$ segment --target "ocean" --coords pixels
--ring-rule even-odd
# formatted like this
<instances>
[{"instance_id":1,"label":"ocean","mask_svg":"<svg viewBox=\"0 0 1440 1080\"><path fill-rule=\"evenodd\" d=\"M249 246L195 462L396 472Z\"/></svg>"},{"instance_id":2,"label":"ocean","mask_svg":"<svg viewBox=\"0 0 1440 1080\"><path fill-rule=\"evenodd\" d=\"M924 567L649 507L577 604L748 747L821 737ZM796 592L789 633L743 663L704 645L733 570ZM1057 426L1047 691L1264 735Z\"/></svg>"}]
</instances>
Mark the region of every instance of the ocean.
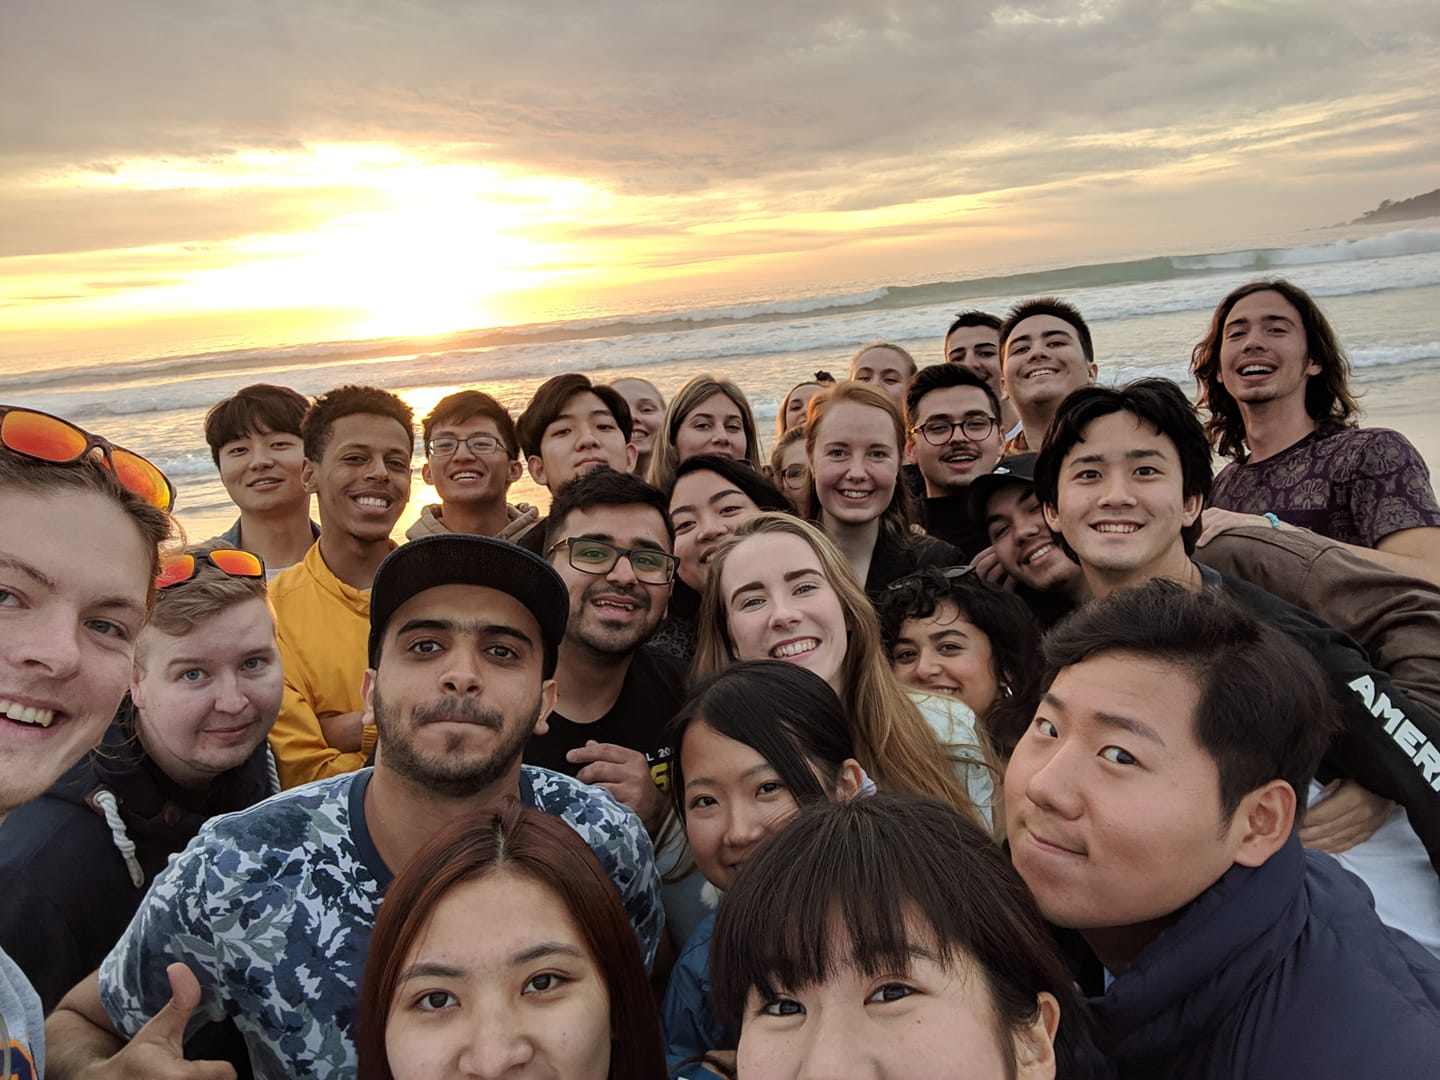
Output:
<instances>
[{"instance_id":1,"label":"ocean","mask_svg":"<svg viewBox=\"0 0 1440 1080\"><path fill-rule=\"evenodd\" d=\"M153 459L179 488L178 514L192 539L208 537L226 527L234 516L202 437L203 414L214 402L253 382L283 383L311 395L348 382L378 385L402 395L420 418L444 395L461 388L484 389L518 415L539 383L563 371L581 371L600 381L630 375L648 378L667 394L701 370L728 375L748 393L764 436L774 433L774 415L788 388L822 368L843 379L850 355L863 343L881 340L902 344L922 365L940 361L943 332L954 312L972 306L1000 314L1026 296L1059 295L1077 305L1091 325L1102 382L1116 383L1144 375L1170 376L1191 390L1187 360L1216 303L1231 287L1260 275L1283 275L1319 297L1348 350L1369 423L1398 428L1414 441L1434 471L1440 463L1440 427L1432 420L1440 403L1440 227L1424 222L1408 228L1351 227L1305 233L1280 246L1149 258L943 281L875 286L841 294L791 297L460 332L437 338L324 342L148 356L102 355L43 362L0 361L0 402L27 405L73 419ZM420 479L417 459L411 503L396 530L402 531L435 495ZM512 489L512 501L548 502L527 476Z\"/></svg>"}]
</instances>

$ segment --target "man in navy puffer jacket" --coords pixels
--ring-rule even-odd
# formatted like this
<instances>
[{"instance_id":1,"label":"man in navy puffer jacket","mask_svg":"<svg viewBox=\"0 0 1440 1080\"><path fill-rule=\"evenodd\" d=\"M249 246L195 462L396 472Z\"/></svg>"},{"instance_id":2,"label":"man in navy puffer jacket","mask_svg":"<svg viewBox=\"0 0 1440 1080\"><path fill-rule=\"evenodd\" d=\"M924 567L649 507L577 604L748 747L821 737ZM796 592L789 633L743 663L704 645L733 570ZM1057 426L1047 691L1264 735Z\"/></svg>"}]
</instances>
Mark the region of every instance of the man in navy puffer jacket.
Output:
<instances>
[{"instance_id":1,"label":"man in navy puffer jacket","mask_svg":"<svg viewBox=\"0 0 1440 1080\"><path fill-rule=\"evenodd\" d=\"M1440 1076L1440 961L1376 917L1367 887L1327 855L1304 851L1296 835L1297 806L1335 727L1334 707L1315 661L1281 631L1262 624L1219 591L1194 592L1159 579L1094 602L1059 625L1046 640L1047 688L1034 720L1014 752L1005 780L1007 827L1013 861L1052 924L1077 933L1077 957L1102 1047L1118 1078L1365 1080Z\"/></svg>"}]
</instances>

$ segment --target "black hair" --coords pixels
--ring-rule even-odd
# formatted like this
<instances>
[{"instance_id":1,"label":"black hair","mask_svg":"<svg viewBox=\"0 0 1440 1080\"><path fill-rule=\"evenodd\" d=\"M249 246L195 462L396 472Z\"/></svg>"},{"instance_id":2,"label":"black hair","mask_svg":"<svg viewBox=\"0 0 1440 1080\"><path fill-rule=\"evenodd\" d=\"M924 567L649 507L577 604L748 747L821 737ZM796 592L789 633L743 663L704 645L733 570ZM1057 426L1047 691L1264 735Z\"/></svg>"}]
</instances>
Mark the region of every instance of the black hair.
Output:
<instances>
[{"instance_id":1,"label":"black hair","mask_svg":"<svg viewBox=\"0 0 1440 1080\"><path fill-rule=\"evenodd\" d=\"M422 439L425 452L429 456L432 432L437 425L448 423L463 424L477 417L487 417L495 422L499 436L510 458L519 459L519 446L514 422L509 413L494 397L476 390L463 390L442 398L422 421Z\"/></svg>"},{"instance_id":2,"label":"black hair","mask_svg":"<svg viewBox=\"0 0 1440 1080\"><path fill-rule=\"evenodd\" d=\"M664 743L672 747L670 794L679 820L686 818L685 785L681 750L686 732L696 723L704 723L721 735L751 747L771 765L799 804L826 800L835 789L844 761L856 758L852 723L835 691L819 676L794 664L769 659L738 662L696 684L666 728Z\"/></svg>"},{"instance_id":3,"label":"black hair","mask_svg":"<svg viewBox=\"0 0 1440 1080\"><path fill-rule=\"evenodd\" d=\"M961 616L987 636L997 680L1007 691L985 714L977 717L978 728L994 760L1006 760L1031 720L1039 697L1040 627L1025 601L1011 592L995 588L973 573L949 578L940 568L928 567L898 579L878 596L876 603L885 650L892 655L904 621L932 619L942 604L952 602Z\"/></svg>"},{"instance_id":4,"label":"black hair","mask_svg":"<svg viewBox=\"0 0 1440 1080\"><path fill-rule=\"evenodd\" d=\"M259 433L282 433L301 437L303 420L311 403L302 394L288 387L266 384L253 384L220 401L207 412L204 423L206 441L217 466L221 449L230 442Z\"/></svg>"},{"instance_id":5,"label":"black hair","mask_svg":"<svg viewBox=\"0 0 1440 1080\"><path fill-rule=\"evenodd\" d=\"M1174 581L1156 579L1138 588L1121 590L1104 599L1093 601L1058 624L1044 639L1046 673L1042 685L1047 692L1060 670L1100 654L1122 653L1156 660L1185 670L1199 688L1192 722L1197 741L1215 760L1219 774L1219 799L1225 828L1244 796L1274 779L1282 779L1294 789L1300 811L1306 804L1309 784L1332 737L1339 731L1338 715L1326 677L1310 654L1279 628L1263 623L1219 589L1188 590Z\"/></svg>"},{"instance_id":6,"label":"black hair","mask_svg":"<svg viewBox=\"0 0 1440 1080\"><path fill-rule=\"evenodd\" d=\"M1213 473L1210 447L1194 407L1177 384L1165 378L1144 378L1119 387L1086 386L1073 391L1061 403L1048 428L1043 446L1034 463L1035 493L1041 504L1053 510L1058 506L1059 475L1065 459L1078 444L1084 442L1086 429L1095 421L1112 413L1127 412L1172 441L1181 467L1183 498L1199 497L1202 502L1209 497ZM1180 530L1187 555L1192 554L1203 526L1199 515L1194 522ZM1067 554L1076 557L1067 542L1063 544Z\"/></svg>"},{"instance_id":7,"label":"black hair","mask_svg":"<svg viewBox=\"0 0 1440 1080\"><path fill-rule=\"evenodd\" d=\"M1038 994L1050 993L1060 1005L1059 1064L1067 1066L1066 1036L1084 1030L1083 1009L1073 982L1029 891L1002 851L984 831L941 803L883 791L873 797L807 807L786 829L768 841L744 867L719 909L711 945L711 996L720 1020L739 1030L751 992L763 1001L821 983L851 963L870 976L908 971L918 949L949 965L971 966L989 991L1004 1037L1033 1024L1039 1014ZM1012 1050L1010 1038L1002 1038L1007 1054Z\"/></svg>"},{"instance_id":8,"label":"black hair","mask_svg":"<svg viewBox=\"0 0 1440 1080\"><path fill-rule=\"evenodd\" d=\"M957 314L948 327L945 335L947 339L957 329L974 326L982 326L999 331L1003 321L996 315L976 309L967 309Z\"/></svg>"},{"instance_id":9,"label":"black hair","mask_svg":"<svg viewBox=\"0 0 1440 1080\"><path fill-rule=\"evenodd\" d=\"M675 469L675 481L693 472L708 471L720 476L751 499L759 509L791 512L793 508L791 503L775 484L748 465L738 460L716 455L695 455L680 463ZM673 497L675 482L671 483L668 495Z\"/></svg>"},{"instance_id":10,"label":"black hair","mask_svg":"<svg viewBox=\"0 0 1440 1080\"><path fill-rule=\"evenodd\" d=\"M1226 323L1234 306L1248 295L1271 290L1285 298L1299 312L1310 360L1320 366L1320 373L1307 379L1305 389L1305 409L1322 435L1355 426L1360 407L1349 387L1350 363L1334 331L1318 305L1308 293L1284 279L1272 278L1251 281L1234 289L1217 305L1205 337L1192 349L1191 370L1198 384L1200 405L1210 412L1204 429L1219 456L1242 460L1245 454L1245 428L1238 404L1221 382L1220 358Z\"/></svg>"},{"instance_id":11,"label":"black hair","mask_svg":"<svg viewBox=\"0 0 1440 1080\"><path fill-rule=\"evenodd\" d=\"M523 453L528 457L539 456L545 431L562 412L572 397L584 392L593 393L611 413L627 443L633 433L633 420L628 403L622 395L611 386L596 384L583 374L571 372L552 377L538 387L526 408L515 422L517 436Z\"/></svg>"},{"instance_id":12,"label":"black hair","mask_svg":"<svg viewBox=\"0 0 1440 1080\"><path fill-rule=\"evenodd\" d=\"M1003 352L1018 323L1033 316L1047 315L1060 319L1073 327L1087 362L1094 363L1094 352L1090 329L1078 309L1073 305L1056 297L1041 297L1020 302L1011 309L1003 321L1000 331L1000 344Z\"/></svg>"},{"instance_id":13,"label":"black hair","mask_svg":"<svg viewBox=\"0 0 1440 1080\"><path fill-rule=\"evenodd\" d=\"M994 391L982 377L966 367L957 364L944 363L926 366L917 371L907 385L904 401L904 412L905 426L908 433L919 421L917 413L923 398L931 392L941 389L959 386L968 386L982 390L989 405L991 417L999 422L1002 415L999 401Z\"/></svg>"},{"instance_id":14,"label":"black hair","mask_svg":"<svg viewBox=\"0 0 1440 1080\"><path fill-rule=\"evenodd\" d=\"M583 511L600 506L640 506L652 508L661 516L671 551L674 543L674 528L669 515L668 500L663 492L632 474L619 472L605 465L574 478L562 485L556 493L547 518L545 546L547 550L563 536L567 518L572 512Z\"/></svg>"},{"instance_id":15,"label":"black hair","mask_svg":"<svg viewBox=\"0 0 1440 1080\"><path fill-rule=\"evenodd\" d=\"M409 406L398 396L380 388L350 384L336 388L316 397L304 419L301 432L305 457L312 462L320 462L329 443L335 423L344 417L361 414L379 415L393 419L402 426L413 448L413 413Z\"/></svg>"}]
</instances>

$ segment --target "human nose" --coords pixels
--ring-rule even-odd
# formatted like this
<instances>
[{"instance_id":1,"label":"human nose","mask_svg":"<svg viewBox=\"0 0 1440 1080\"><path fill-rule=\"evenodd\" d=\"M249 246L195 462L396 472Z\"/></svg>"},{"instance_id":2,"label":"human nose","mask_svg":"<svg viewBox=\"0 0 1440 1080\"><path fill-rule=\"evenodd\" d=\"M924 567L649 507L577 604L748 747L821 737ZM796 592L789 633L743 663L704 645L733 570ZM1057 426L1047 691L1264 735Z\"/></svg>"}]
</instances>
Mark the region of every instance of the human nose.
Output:
<instances>
[{"instance_id":1,"label":"human nose","mask_svg":"<svg viewBox=\"0 0 1440 1080\"><path fill-rule=\"evenodd\" d=\"M728 531L723 519L716 515L702 515L697 525L697 541L710 541L725 535Z\"/></svg>"},{"instance_id":2,"label":"human nose","mask_svg":"<svg viewBox=\"0 0 1440 1080\"><path fill-rule=\"evenodd\" d=\"M460 696L476 696L483 688L483 683L479 676L478 665L471 649L455 648L448 653L448 662L441 673L442 688L448 693Z\"/></svg>"},{"instance_id":3,"label":"human nose","mask_svg":"<svg viewBox=\"0 0 1440 1080\"><path fill-rule=\"evenodd\" d=\"M812 1006L807 1013L803 1029L802 1059L795 1080L879 1080L881 1074L870 1048L865 1044L863 1024L855 1022L855 1018L840 1014L835 1010Z\"/></svg>"},{"instance_id":4,"label":"human nose","mask_svg":"<svg viewBox=\"0 0 1440 1080\"><path fill-rule=\"evenodd\" d=\"M239 683L238 677L232 672L224 672L218 678L215 690L214 711L227 714L237 714L245 708L247 698Z\"/></svg>"},{"instance_id":5,"label":"human nose","mask_svg":"<svg viewBox=\"0 0 1440 1080\"><path fill-rule=\"evenodd\" d=\"M599 445L599 441L598 434L592 426L588 425L579 425L578 434L577 447L593 447Z\"/></svg>"},{"instance_id":6,"label":"human nose","mask_svg":"<svg viewBox=\"0 0 1440 1080\"><path fill-rule=\"evenodd\" d=\"M479 1080L500 1080L533 1058L533 1044L521 1028L505 1015L486 1015L474 1017L472 1033L459 1062L461 1075Z\"/></svg>"},{"instance_id":7,"label":"human nose","mask_svg":"<svg viewBox=\"0 0 1440 1080\"><path fill-rule=\"evenodd\" d=\"M916 675L923 678L931 677L940 673L939 653L929 648L922 648L919 653L916 663Z\"/></svg>"},{"instance_id":8,"label":"human nose","mask_svg":"<svg viewBox=\"0 0 1440 1080\"><path fill-rule=\"evenodd\" d=\"M457 440L455 449L451 458L461 458L469 460L474 460L477 456L465 439Z\"/></svg>"},{"instance_id":9,"label":"human nose","mask_svg":"<svg viewBox=\"0 0 1440 1080\"><path fill-rule=\"evenodd\" d=\"M799 620L799 614L796 610L791 599L785 596L781 596L774 599L771 606L770 617L770 625L777 628L792 625Z\"/></svg>"},{"instance_id":10,"label":"human nose","mask_svg":"<svg viewBox=\"0 0 1440 1080\"><path fill-rule=\"evenodd\" d=\"M606 581L619 585L633 585L638 582L629 553L618 553L615 564L606 575Z\"/></svg>"},{"instance_id":11,"label":"human nose","mask_svg":"<svg viewBox=\"0 0 1440 1080\"><path fill-rule=\"evenodd\" d=\"M388 474L383 455L375 454L370 457L366 464L366 477L370 479L388 480Z\"/></svg>"},{"instance_id":12,"label":"human nose","mask_svg":"<svg viewBox=\"0 0 1440 1080\"><path fill-rule=\"evenodd\" d=\"M82 648L80 638L82 631L80 622L73 612L56 611L34 628L33 632L13 635L6 643L7 651L13 648L22 666L41 669L48 676L59 678L73 677L79 671Z\"/></svg>"},{"instance_id":13,"label":"human nose","mask_svg":"<svg viewBox=\"0 0 1440 1080\"><path fill-rule=\"evenodd\" d=\"M722 842L725 847L740 850L748 848L763 838L766 832L767 815L753 807L743 804L731 807L726 819Z\"/></svg>"},{"instance_id":14,"label":"human nose","mask_svg":"<svg viewBox=\"0 0 1440 1080\"><path fill-rule=\"evenodd\" d=\"M1061 744L1046 752L1038 750L1032 745L1028 752L1038 758L1032 762L1032 769L1025 783L1025 793L1030 802L1063 818L1073 820L1079 816L1082 802L1076 776L1076 768L1069 751Z\"/></svg>"},{"instance_id":15,"label":"human nose","mask_svg":"<svg viewBox=\"0 0 1440 1080\"><path fill-rule=\"evenodd\" d=\"M1107 478L1102 491L1101 500L1102 505L1109 506L1123 506L1132 505L1134 500L1127 477L1124 472L1120 471Z\"/></svg>"}]
</instances>

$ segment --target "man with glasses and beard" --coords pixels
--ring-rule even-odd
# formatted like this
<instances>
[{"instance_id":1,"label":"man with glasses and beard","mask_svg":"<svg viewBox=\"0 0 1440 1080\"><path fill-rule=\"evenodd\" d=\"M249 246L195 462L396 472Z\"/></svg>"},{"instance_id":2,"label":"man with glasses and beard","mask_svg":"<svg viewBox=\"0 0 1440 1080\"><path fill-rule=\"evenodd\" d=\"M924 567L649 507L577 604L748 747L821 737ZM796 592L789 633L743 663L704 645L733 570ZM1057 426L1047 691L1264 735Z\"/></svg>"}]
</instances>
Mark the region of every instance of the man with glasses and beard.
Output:
<instances>
[{"instance_id":1,"label":"man with glasses and beard","mask_svg":"<svg viewBox=\"0 0 1440 1080\"><path fill-rule=\"evenodd\" d=\"M600 785L637 813L653 838L666 817L670 749L660 735L684 698L685 670L676 661L644 647L664 618L679 560L673 554L674 534L664 493L634 476L603 467L572 480L559 490L548 517L547 552L569 591L569 620L555 675L558 696L544 728L537 728L524 753L525 762L572 774L584 782Z\"/></svg>"},{"instance_id":2,"label":"man with glasses and beard","mask_svg":"<svg viewBox=\"0 0 1440 1080\"><path fill-rule=\"evenodd\" d=\"M57 1053L52 1076L157 1075L179 1061L180 1036L193 1011L212 1021L231 1015L243 1034L256 1076L353 1075L355 1022L365 957L378 905L392 877L445 823L513 799L565 819L590 845L614 883L650 962L664 924L651 844L636 816L606 793L550 771L520 764L521 749L532 732L543 725L555 701L554 674L569 607L564 583L546 562L506 542L468 535L422 537L388 555L375 577L363 697L380 733L376 765L288 791L247 811L214 819L156 879L125 935L98 971L69 994L49 1020Z\"/></svg>"}]
</instances>

